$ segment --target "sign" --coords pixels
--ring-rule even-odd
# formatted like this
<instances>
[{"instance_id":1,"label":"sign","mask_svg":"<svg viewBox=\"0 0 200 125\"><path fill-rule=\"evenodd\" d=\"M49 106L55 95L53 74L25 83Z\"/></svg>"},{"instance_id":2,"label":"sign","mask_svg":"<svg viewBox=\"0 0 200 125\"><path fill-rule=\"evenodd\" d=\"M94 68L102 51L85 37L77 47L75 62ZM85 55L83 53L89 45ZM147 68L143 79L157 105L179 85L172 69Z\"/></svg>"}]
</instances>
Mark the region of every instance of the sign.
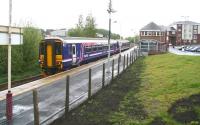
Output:
<instances>
[{"instance_id":1,"label":"sign","mask_svg":"<svg viewBox=\"0 0 200 125\"><path fill-rule=\"evenodd\" d=\"M23 32L22 28L16 27L11 27L11 45L19 45L23 43ZM9 32L9 27L7 26L0 26L0 45L8 45L9 43L9 35L8 30Z\"/></svg>"}]
</instances>

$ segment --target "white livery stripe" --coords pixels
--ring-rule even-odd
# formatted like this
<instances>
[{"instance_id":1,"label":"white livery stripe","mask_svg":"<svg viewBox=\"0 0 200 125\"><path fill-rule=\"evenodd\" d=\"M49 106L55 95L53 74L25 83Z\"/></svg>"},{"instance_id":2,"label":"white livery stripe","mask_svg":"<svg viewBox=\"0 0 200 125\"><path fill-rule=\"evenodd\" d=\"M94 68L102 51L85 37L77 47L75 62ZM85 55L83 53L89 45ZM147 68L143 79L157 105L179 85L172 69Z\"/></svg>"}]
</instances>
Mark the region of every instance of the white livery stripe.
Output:
<instances>
[{"instance_id":1,"label":"white livery stripe","mask_svg":"<svg viewBox=\"0 0 200 125\"><path fill-rule=\"evenodd\" d=\"M61 62L68 62L73 60L71 59L66 59Z\"/></svg>"}]
</instances>

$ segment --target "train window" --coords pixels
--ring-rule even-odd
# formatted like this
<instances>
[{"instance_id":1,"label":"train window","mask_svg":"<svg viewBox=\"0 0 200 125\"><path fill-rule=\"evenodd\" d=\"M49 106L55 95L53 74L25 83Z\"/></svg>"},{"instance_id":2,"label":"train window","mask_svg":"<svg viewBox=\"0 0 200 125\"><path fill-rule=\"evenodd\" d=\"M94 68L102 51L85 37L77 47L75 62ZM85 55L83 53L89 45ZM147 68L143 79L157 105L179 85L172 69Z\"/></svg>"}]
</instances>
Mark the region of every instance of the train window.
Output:
<instances>
[{"instance_id":1,"label":"train window","mask_svg":"<svg viewBox=\"0 0 200 125\"><path fill-rule=\"evenodd\" d=\"M104 50L108 50L108 46L104 46Z\"/></svg>"},{"instance_id":2,"label":"train window","mask_svg":"<svg viewBox=\"0 0 200 125\"><path fill-rule=\"evenodd\" d=\"M93 51L97 51L97 46L93 46Z\"/></svg>"},{"instance_id":3,"label":"train window","mask_svg":"<svg viewBox=\"0 0 200 125\"><path fill-rule=\"evenodd\" d=\"M87 47L89 46L85 47L85 51L86 53L90 53L91 51L91 47Z\"/></svg>"},{"instance_id":4,"label":"train window","mask_svg":"<svg viewBox=\"0 0 200 125\"><path fill-rule=\"evenodd\" d=\"M44 43L40 43L39 52L41 55L44 55L45 51L45 44Z\"/></svg>"},{"instance_id":5,"label":"train window","mask_svg":"<svg viewBox=\"0 0 200 125\"><path fill-rule=\"evenodd\" d=\"M75 46L72 46L72 54L76 54L76 53L75 50L76 52Z\"/></svg>"},{"instance_id":6,"label":"train window","mask_svg":"<svg viewBox=\"0 0 200 125\"><path fill-rule=\"evenodd\" d=\"M103 47L101 46L99 46L98 49L98 51L102 51Z\"/></svg>"},{"instance_id":7,"label":"train window","mask_svg":"<svg viewBox=\"0 0 200 125\"><path fill-rule=\"evenodd\" d=\"M61 55L62 51L61 53L62 50L61 49L61 43L60 42L56 42L56 46L55 51L56 51L56 55Z\"/></svg>"}]
</instances>

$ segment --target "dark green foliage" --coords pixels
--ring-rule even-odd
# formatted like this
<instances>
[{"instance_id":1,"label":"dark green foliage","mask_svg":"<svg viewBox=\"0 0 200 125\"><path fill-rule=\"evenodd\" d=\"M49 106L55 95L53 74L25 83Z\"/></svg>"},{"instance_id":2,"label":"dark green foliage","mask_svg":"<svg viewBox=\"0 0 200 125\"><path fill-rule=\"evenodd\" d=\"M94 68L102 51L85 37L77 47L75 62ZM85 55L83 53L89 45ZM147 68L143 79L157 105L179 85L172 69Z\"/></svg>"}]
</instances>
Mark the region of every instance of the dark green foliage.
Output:
<instances>
[{"instance_id":1,"label":"dark green foliage","mask_svg":"<svg viewBox=\"0 0 200 125\"><path fill-rule=\"evenodd\" d=\"M24 28L23 39L23 45L18 45L12 46L12 68L12 74L15 75L19 75L22 73L26 74L26 72L30 72L31 71L33 72L37 70L37 72L39 67L38 62L38 54L39 42L40 42L42 37L41 32L40 30L29 26ZM7 72L7 51L8 46L0 46L0 76L5 76ZM14 75L13 77L15 77Z\"/></svg>"},{"instance_id":2,"label":"dark green foliage","mask_svg":"<svg viewBox=\"0 0 200 125\"><path fill-rule=\"evenodd\" d=\"M97 33L104 35L102 36L108 38L109 32L108 30L102 29L97 29ZM111 39L120 39L120 35L119 34L111 33Z\"/></svg>"},{"instance_id":3,"label":"dark green foliage","mask_svg":"<svg viewBox=\"0 0 200 125\"><path fill-rule=\"evenodd\" d=\"M138 36L130 37L125 38L131 42L138 42L139 40L139 36L137 35Z\"/></svg>"},{"instance_id":4,"label":"dark green foliage","mask_svg":"<svg viewBox=\"0 0 200 125\"><path fill-rule=\"evenodd\" d=\"M30 69L34 69L34 68L38 62L38 57L39 53L38 55L39 42L40 42L42 38L40 30L32 27L26 27L24 30L24 38L23 36L24 42L22 46L23 50L23 58L24 64L23 64L25 69L30 70Z\"/></svg>"},{"instance_id":5,"label":"dark green foliage","mask_svg":"<svg viewBox=\"0 0 200 125\"><path fill-rule=\"evenodd\" d=\"M0 46L0 74L5 74L7 70L7 46Z\"/></svg>"}]
</instances>

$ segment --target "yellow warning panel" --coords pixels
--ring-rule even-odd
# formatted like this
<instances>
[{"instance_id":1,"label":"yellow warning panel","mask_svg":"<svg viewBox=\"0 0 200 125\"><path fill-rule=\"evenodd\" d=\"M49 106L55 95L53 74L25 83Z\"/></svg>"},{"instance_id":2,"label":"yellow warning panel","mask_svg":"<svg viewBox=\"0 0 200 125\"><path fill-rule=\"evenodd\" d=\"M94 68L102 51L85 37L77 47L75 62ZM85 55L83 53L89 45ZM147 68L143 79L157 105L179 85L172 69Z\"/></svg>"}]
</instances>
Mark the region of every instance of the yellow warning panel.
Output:
<instances>
[{"instance_id":1,"label":"yellow warning panel","mask_svg":"<svg viewBox=\"0 0 200 125\"><path fill-rule=\"evenodd\" d=\"M52 67L52 60L53 62L52 57L52 45L47 45L47 65L48 67Z\"/></svg>"}]
</instances>

